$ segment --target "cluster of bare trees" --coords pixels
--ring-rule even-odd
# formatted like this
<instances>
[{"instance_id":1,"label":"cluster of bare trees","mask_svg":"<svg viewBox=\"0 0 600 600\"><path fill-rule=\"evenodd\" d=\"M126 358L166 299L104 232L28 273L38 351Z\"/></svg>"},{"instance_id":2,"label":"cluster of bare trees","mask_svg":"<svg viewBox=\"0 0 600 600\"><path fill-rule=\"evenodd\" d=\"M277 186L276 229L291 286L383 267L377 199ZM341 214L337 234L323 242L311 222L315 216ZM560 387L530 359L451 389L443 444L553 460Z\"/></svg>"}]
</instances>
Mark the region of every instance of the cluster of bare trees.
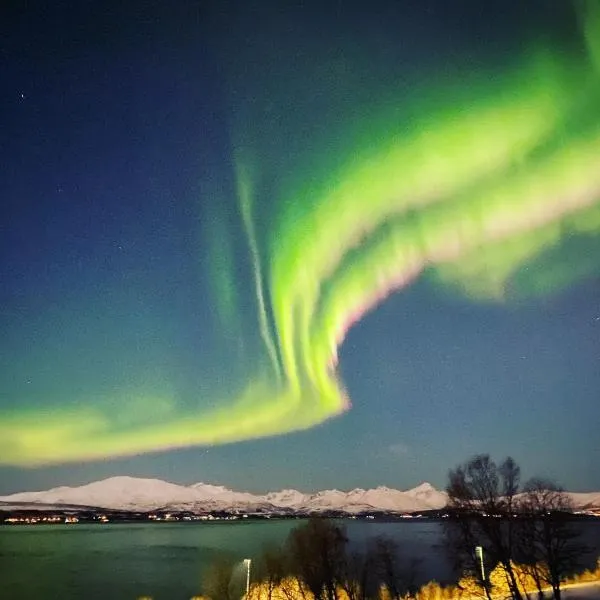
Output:
<instances>
[{"instance_id":1,"label":"cluster of bare trees","mask_svg":"<svg viewBox=\"0 0 600 600\"><path fill-rule=\"evenodd\" d=\"M527 596L522 578L527 575L528 583L534 582L539 598L544 598L543 589L550 587L556 600L561 599L561 582L575 571L587 549L580 541L580 530L570 517L572 509L568 495L553 482L540 479L531 479L522 488L520 482L520 468L510 456L497 465L487 454L475 456L449 473L448 495L451 518L446 522L446 535L448 547L457 567L476 576L487 596L491 598L491 584L488 575L495 566L501 565L511 598L521 600Z\"/></svg>"},{"instance_id":2,"label":"cluster of bare trees","mask_svg":"<svg viewBox=\"0 0 600 600\"><path fill-rule=\"evenodd\" d=\"M381 592L385 589L385 597L390 600L399 600L416 591L417 562L404 559L396 543L392 539L380 536L368 541L363 550L351 550L344 527L327 519L315 518L291 531L284 546L266 548L261 557L253 562L253 580L262 582L251 590L249 600L253 599L253 593L262 600L270 600L283 597L288 600L307 598L318 600L382 600ZM232 589L232 565L221 561L212 565L205 579L204 593L213 600L237 600L241 595L239 589Z\"/></svg>"}]
</instances>

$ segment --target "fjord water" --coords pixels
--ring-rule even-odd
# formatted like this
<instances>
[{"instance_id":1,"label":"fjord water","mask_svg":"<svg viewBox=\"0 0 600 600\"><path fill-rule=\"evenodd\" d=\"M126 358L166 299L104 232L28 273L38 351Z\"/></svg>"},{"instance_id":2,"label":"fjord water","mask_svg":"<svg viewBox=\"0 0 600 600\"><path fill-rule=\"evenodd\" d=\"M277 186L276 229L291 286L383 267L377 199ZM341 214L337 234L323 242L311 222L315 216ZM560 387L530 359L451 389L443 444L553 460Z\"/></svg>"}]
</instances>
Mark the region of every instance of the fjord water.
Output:
<instances>
[{"instance_id":1,"label":"fjord water","mask_svg":"<svg viewBox=\"0 0 600 600\"><path fill-rule=\"evenodd\" d=\"M200 593L203 573L209 564L220 554L226 554L240 561L245 557L256 558L265 544L283 542L291 529L299 525L300 520L273 520L267 521L158 523L0 526L0 599L5 600L52 599L133 600L142 596L168 600L188 599ZM451 581L453 574L442 545L442 523L429 521L385 523L357 521L344 521L351 543L358 546L371 536L386 535L400 544L406 557L420 559L419 580ZM600 539L600 523L587 523L585 532L594 540ZM244 573L240 571L240 589L242 589Z\"/></svg>"},{"instance_id":2,"label":"fjord water","mask_svg":"<svg viewBox=\"0 0 600 600\"><path fill-rule=\"evenodd\" d=\"M0 526L0 599L5 600L25 600L31 598L132 600L145 595L158 600L185 599L200 593L203 571L221 552L237 559L257 557L265 544L283 542L291 529L301 524L298 520L267 521L202 523L194 522L160 523L18 526ZM431 522L407 523L380 523L349 521L344 524L353 543L359 544L368 537L385 534L403 544L412 556L427 557L427 570L431 576L450 577L450 570L444 561L442 549L436 547L441 541L439 524Z\"/></svg>"}]
</instances>

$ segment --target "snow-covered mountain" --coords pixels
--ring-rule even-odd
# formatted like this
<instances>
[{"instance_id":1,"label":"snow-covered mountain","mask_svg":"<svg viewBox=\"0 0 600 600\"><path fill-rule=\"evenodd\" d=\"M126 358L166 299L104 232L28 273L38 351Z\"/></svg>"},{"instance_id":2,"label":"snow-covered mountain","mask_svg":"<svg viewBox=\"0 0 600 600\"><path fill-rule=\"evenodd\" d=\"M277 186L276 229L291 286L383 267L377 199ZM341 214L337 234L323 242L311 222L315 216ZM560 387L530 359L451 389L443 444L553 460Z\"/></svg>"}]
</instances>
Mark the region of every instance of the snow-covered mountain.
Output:
<instances>
[{"instance_id":1,"label":"snow-covered mountain","mask_svg":"<svg viewBox=\"0 0 600 600\"><path fill-rule=\"evenodd\" d=\"M18 493L0 499L7 502L19 502L49 504L63 504L89 506L130 510L151 510L168 504L185 504L194 501L197 497L193 488L181 486L156 479L144 479L129 477L115 477L77 487L60 487L51 489L47 491Z\"/></svg>"},{"instance_id":2,"label":"snow-covered mountain","mask_svg":"<svg viewBox=\"0 0 600 600\"><path fill-rule=\"evenodd\" d=\"M569 493L569 495L572 503L575 508L580 509L600 509L600 492L582 493L573 493Z\"/></svg>"},{"instance_id":3,"label":"snow-covered mountain","mask_svg":"<svg viewBox=\"0 0 600 600\"><path fill-rule=\"evenodd\" d=\"M178 485L155 479L144 479L129 477L114 477L78 487L60 487L38 492L26 492L0 497L0 503L24 503L40 505L75 505L113 509L148 511L162 509L202 512L220 510L276 512L309 512L342 511L353 514L367 511L381 511L402 513L441 508L445 505L446 495L427 484L406 492L384 487L366 490L356 489L346 492L333 489L312 493L305 493L295 490L284 490L261 495L234 491L221 486L199 483L188 486ZM423 488L428 493L420 493Z\"/></svg>"},{"instance_id":4,"label":"snow-covered mountain","mask_svg":"<svg viewBox=\"0 0 600 600\"><path fill-rule=\"evenodd\" d=\"M381 486L374 489L367 490L359 488L346 492L335 490L327 490L308 496L302 508L315 511L328 510L342 510L349 513L367 512L375 510L388 512L409 513L432 509L439 509L445 506L447 498L445 493L437 491L429 484L425 484L435 493L428 495L420 495L413 490L401 491Z\"/></svg>"},{"instance_id":5,"label":"snow-covered mountain","mask_svg":"<svg viewBox=\"0 0 600 600\"><path fill-rule=\"evenodd\" d=\"M234 491L222 486L199 483L188 486L179 485L155 479L145 479L129 477L114 477L77 487L60 487L38 492L26 492L0 497L0 504L24 503L42 508L51 505L73 505L111 509L145 511L160 510L186 510L196 512L225 511L306 513L311 512L340 511L352 514L377 511L381 512L412 513L445 507L447 498L445 492L437 490L430 483L424 483L410 490L402 491L381 486L373 489L355 489L350 491L326 490L313 493L304 493L289 489L262 495ZM574 507L579 509L600 508L600 493L572 493L571 497Z\"/></svg>"},{"instance_id":6,"label":"snow-covered mountain","mask_svg":"<svg viewBox=\"0 0 600 600\"><path fill-rule=\"evenodd\" d=\"M267 502L277 507L288 508L292 508L306 505L311 496L312 495L307 494L291 489L286 489L278 492L273 492L269 493L264 497Z\"/></svg>"}]
</instances>

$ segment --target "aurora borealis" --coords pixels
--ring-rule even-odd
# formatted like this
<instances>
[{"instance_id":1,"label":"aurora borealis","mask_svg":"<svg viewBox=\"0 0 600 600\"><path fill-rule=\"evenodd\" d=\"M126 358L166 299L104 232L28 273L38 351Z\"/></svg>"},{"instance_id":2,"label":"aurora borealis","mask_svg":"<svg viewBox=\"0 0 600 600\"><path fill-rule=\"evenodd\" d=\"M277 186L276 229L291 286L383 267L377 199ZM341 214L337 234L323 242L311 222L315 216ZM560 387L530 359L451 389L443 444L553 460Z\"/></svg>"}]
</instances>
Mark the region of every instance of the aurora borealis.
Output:
<instances>
[{"instance_id":1,"label":"aurora borealis","mask_svg":"<svg viewBox=\"0 0 600 600\"><path fill-rule=\"evenodd\" d=\"M162 364L159 346L152 360L142 352L143 364L135 378L123 377L100 390L86 387L85 378L50 395L23 384L7 385L0 408L0 465L20 468L105 459L184 447L207 447L306 430L350 410L353 396L341 376L338 356L350 329L394 294L403 294L417 282L474 306L543 302L599 275L600 268L600 11L595 0L561 6L558 17L502 34L501 27L486 57L481 39L444 56L446 62L398 60L404 51L385 10L374 13L359 27L363 7L343 11L294 5L275 14L268 5L243 8L234 4L207 10L206 46L213 61L230 160L225 166L205 167L187 201L201 214L194 225L199 241L190 256L190 272L201 272L201 290L190 303L190 315L201 304L210 321L210 347L186 357L190 364L183 392L175 367ZM11 351L10 342L21 335L18 329L6 338L4 372L17 373L23 353ZM72 278L64 294L86 313L94 310L77 298L78 277ZM149 205L144 198L126 216L132 222ZM139 255L158 262L150 243ZM69 380L69 359L65 358L59 376ZM126 365L128 353L120 347L115 354ZM125 168L124 179L143 176ZM192 282L177 281L178 289L192 288ZM165 202L157 188L151 202ZM122 290L129 284L124 270Z\"/></svg>"}]
</instances>

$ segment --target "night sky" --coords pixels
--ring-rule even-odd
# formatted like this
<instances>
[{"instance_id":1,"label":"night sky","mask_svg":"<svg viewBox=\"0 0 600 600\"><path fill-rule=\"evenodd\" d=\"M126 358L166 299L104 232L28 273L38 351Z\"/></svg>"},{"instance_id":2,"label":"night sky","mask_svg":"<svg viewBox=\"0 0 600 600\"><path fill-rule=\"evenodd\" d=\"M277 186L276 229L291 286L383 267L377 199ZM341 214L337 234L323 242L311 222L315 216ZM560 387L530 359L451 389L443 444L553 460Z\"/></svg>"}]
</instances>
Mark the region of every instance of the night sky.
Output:
<instances>
[{"instance_id":1,"label":"night sky","mask_svg":"<svg viewBox=\"0 0 600 600\"><path fill-rule=\"evenodd\" d=\"M547 475L574 492L600 489L600 3L553 0L306 2L2 2L0 24L0 493L81 484L120 473L187 483L203 481L256 492L291 487L306 490L385 485L405 489L426 480L443 488L448 469L477 452L514 456L526 475Z\"/></svg>"}]
</instances>

